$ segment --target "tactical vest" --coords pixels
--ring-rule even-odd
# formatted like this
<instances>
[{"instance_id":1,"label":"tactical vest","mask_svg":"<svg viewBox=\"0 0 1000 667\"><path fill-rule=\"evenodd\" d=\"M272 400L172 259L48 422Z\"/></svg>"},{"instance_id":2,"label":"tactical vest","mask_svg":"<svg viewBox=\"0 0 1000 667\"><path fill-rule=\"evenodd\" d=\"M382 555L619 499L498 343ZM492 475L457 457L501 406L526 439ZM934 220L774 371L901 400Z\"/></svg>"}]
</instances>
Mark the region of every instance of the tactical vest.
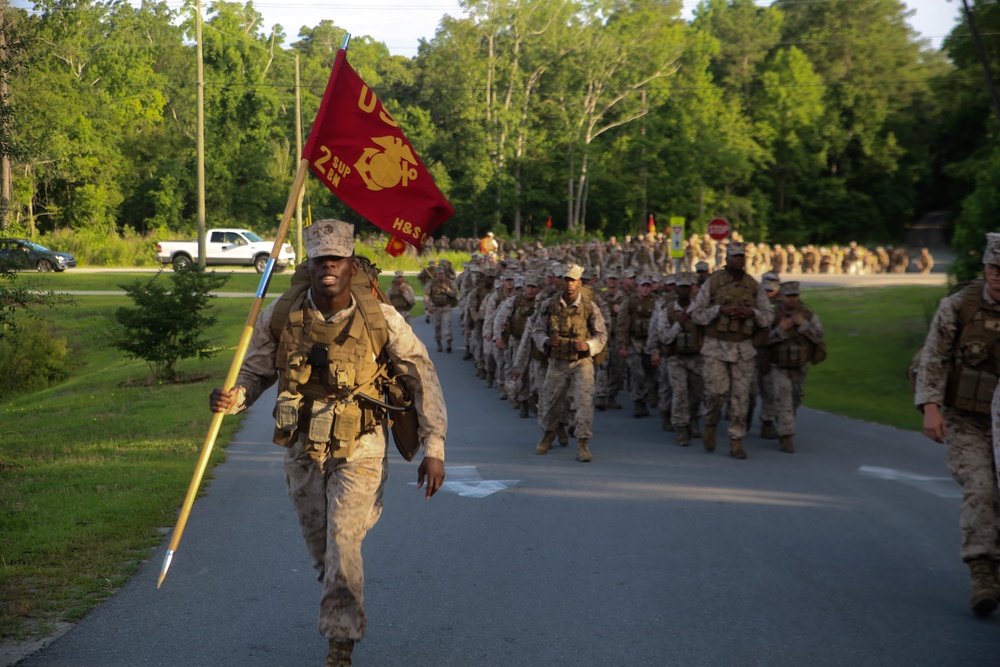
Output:
<instances>
[{"instance_id":1,"label":"tactical vest","mask_svg":"<svg viewBox=\"0 0 1000 667\"><path fill-rule=\"evenodd\" d=\"M509 331L509 335L519 340L523 337L528 319L534 312L536 303L536 299L528 299L523 295L519 294L512 305L511 315L508 321Z\"/></svg>"},{"instance_id":2,"label":"tactical vest","mask_svg":"<svg viewBox=\"0 0 1000 667\"><path fill-rule=\"evenodd\" d=\"M756 294L759 287L758 282L745 272L737 282L728 271L722 270L713 274L708 281L712 305L724 306L728 305L754 308L756 304ZM720 313L718 320L705 328L705 335L724 341L737 342L748 340L753 336L755 325L753 317L744 320L734 319Z\"/></svg>"},{"instance_id":3,"label":"tactical vest","mask_svg":"<svg viewBox=\"0 0 1000 667\"><path fill-rule=\"evenodd\" d=\"M674 341L665 347L664 356L671 356L675 355L689 356L699 354L703 343L704 335L703 327L697 325L690 317L682 327ZM672 302L666 306L667 318L668 325L671 326L678 321L677 312Z\"/></svg>"},{"instance_id":4,"label":"tactical vest","mask_svg":"<svg viewBox=\"0 0 1000 667\"><path fill-rule=\"evenodd\" d=\"M356 308L347 319L331 324L315 316L314 311L306 306L309 284L295 285L280 298L272 319L272 331L280 331L276 362L279 373L275 418L274 443L289 448L300 436L312 451L328 450L331 457L347 457L352 454L358 436L373 431L387 420L385 413L370 403L353 399L358 393L374 398L380 397L388 375L383 351L388 340L388 326L375 298L366 298L353 286L352 291Z\"/></svg>"},{"instance_id":5,"label":"tactical vest","mask_svg":"<svg viewBox=\"0 0 1000 667\"><path fill-rule=\"evenodd\" d=\"M991 414L991 403L1000 372L1000 305L987 303L983 296L984 282L976 281L964 289L962 302L958 315L958 331L946 387L945 405L972 412L987 415Z\"/></svg>"},{"instance_id":6,"label":"tactical vest","mask_svg":"<svg viewBox=\"0 0 1000 667\"><path fill-rule=\"evenodd\" d=\"M408 301L401 290L389 289L388 296L391 303L397 310L409 311L413 306Z\"/></svg>"},{"instance_id":7,"label":"tactical vest","mask_svg":"<svg viewBox=\"0 0 1000 667\"><path fill-rule=\"evenodd\" d=\"M815 343L799 332L799 326L796 325L785 331L785 339L778 343L770 346L770 353L769 357L770 363L780 368L801 368L813 360ZM798 310L806 321L810 320L813 314L811 310L800 303ZM775 310L775 322L786 312L779 305Z\"/></svg>"},{"instance_id":8,"label":"tactical vest","mask_svg":"<svg viewBox=\"0 0 1000 667\"><path fill-rule=\"evenodd\" d=\"M560 341L559 345L549 347L548 357L573 361L586 357L589 353L576 350L573 343L577 341L585 341L590 338L588 323L590 313L589 309L593 307L587 299L580 297L578 306L570 306L563 303L560 295L555 295L548 303L542 316L547 316L549 320L549 331L550 337L558 337Z\"/></svg>"},{"instance_id":9,"label":"tactical vest","mask_svg":"<svg viewBox=\"0 0 1000 667\"><path fill-rule=\"evenodd\" d=\"M432 304L440 307L457 305L454 303L455 299L449 292L449 285L435 282L429 287L430 299Z\"/></svg>"},{"instance_id":10,"label":"tactical vest","mask_svg":"<svg viewBox=\"0 0 1000 667\"><path fill-rule=\"evenodd\" d=\"M635 294L629 298L629 336L645 342L648 334L652 313L656 303L654 298L650 297L642 299Z\"/></svg>"}]
</instances>

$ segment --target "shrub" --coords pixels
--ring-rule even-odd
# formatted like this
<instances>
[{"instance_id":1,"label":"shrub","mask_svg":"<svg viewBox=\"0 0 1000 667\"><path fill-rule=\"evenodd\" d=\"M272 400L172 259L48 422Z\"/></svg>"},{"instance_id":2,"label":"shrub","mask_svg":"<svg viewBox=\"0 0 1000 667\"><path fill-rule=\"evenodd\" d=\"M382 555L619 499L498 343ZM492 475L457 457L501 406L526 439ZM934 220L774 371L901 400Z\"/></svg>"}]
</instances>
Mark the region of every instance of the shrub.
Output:
<instances>
[{"instance_id":1,"label":"shrub","mask_svg":"<svg viewBox=\"0 0 1000 667\"><path fill-rule=\"evenodd\" d=\"M6 335L0 339L0 400L17 393L29 393L44 389L68 377L68 349L66 339L53 334L47 322L38 319L29 330L20 326L17 330L8 330Z\"/></svg>"},{"instance_id":2,"label":"shrub","mask_svg":"<svg viewBox=\"0 0 1000 667\"><path fill-rule=\"evenodd\" d=\"M214 271L206 272L197 265L192 265L185 269L169 273L172 288L157 279L159 272L147 280L137 280L130 284L120 286L136 307L118 307L111 316L109 334L113 346L125 353L128 358L144 360L150 368L156 381L173 380L177 376L176 365L179 360L193 357L210 358L218 351L209 348L209 341L201 338L204 331L216 323L217 316L204 314L212 297L210 292L224 285L229 279L229 275L219 275Z\"/></svg>"}]
</instances>

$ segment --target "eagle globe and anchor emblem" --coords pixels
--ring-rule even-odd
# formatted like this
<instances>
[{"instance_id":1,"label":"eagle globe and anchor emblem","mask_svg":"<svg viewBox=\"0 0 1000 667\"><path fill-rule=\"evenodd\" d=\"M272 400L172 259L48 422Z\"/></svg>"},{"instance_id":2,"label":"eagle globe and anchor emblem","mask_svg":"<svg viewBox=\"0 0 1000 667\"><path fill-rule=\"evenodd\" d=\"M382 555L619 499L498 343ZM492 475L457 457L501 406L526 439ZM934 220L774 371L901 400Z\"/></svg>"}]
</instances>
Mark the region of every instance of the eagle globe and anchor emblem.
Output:
<instances>
[{"instance_id":1,"label":"eagle globe and anchor emblem","mask_svg":"<svg viewBox=\"0 0 1000 667\"><path fill-rule=\"evenodd\" d=\"M367 147L354 165L369 190L377 191L401 185L405 187L418 176L416 157L408 145L404 144L401 138L392 136L372 137L373 142L383 148Z\"/></svg>"}]
</instances>

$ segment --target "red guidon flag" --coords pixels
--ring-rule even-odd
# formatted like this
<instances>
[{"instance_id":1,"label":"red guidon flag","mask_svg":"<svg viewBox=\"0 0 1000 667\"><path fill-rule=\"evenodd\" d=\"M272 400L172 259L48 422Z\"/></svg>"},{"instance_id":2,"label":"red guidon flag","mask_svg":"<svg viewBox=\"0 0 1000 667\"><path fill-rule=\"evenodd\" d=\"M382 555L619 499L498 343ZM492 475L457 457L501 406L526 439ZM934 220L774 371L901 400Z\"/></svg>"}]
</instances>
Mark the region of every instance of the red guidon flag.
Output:
<instances>
[{"instance_id":1,"label":"red guidon flag","mask_svg":"<svg viewBox=\"0 0 1000 667\"><path fill-rule=\"evenodd\" d=\"M656 232L655 220L653 214L649 214L648 219L648 234L655 236Z\"/></svg>"},{"instance_id":2,"label":"red guidon flag","mask_svg":"<svg viewBox=\"0 0 1000 667\"><path fill-rule=\"evenodd\" d=\"M454 213L454 209L437 187L421 160L395 121L375 95L348 63L345 48L337 54L331 75L302 157L308 160L314 174L349 207L392 236L385 250L393 257L402 254L407 242L419 251L433 232Z\"/></svg>"}]
</instances>

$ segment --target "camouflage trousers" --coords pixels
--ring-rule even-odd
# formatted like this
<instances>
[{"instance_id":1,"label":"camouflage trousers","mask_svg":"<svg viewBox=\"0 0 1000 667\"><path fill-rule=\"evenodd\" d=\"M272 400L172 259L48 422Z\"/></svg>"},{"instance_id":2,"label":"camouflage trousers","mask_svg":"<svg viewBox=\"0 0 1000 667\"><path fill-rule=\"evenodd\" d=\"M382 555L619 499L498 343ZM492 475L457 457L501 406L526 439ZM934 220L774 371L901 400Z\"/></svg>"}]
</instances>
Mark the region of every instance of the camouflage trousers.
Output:
<instances>
[{"instance_id":1,"label":"camouflage trousers","mask_svg":"<svg viewBox=\"0 0 1000 667\"><path fill-rule=\"evenodd\" d=\"M774 405L774 421L776 421L776 431L779 436L791 436L795 434L795 416L804 395L804 386L807 373L807 367L789 368L782 368L772 365L769 372L764 377L763 386L770 386L770 390L775 398ZM764 419L762 410L762 420Z\"/></svg>"},{"instance_id":2,"label":"camouflage trousers","mask_svg":"<svg viewBox=\"0 0 1000 667\"><path fill-rule=\"evenodd\" d=\"M595 393L598 398L614 398L623 387L628 370L626 361L617 354L617 346L609 341L608 346L609 352L605 361L596 370L596 382Z\"/></svg>"},{"instance_id":3,"label":"camouflage trousers","mask_svg":"<svg viewBox=\"0 0 1000 667\"><path fill-rule=\"evenodd\" d=\"M698 354L690 355L675 355L665 359L665 364L668 370L672 401L671 412L671 422L676 427L688 426L697 420L703 398L704 390L703 368L704 364L703 358Z\"/></svg>"},{"instance_id":4,"label":"camouflage trousers","mask_svg":"<svg viewBox=\"0 0 1000 667\"><path fill-rule=\"evenodd\" d=\"M761 422L774 422L776 418L775 411L776 409L775 404L776 398L773 384L770 374L770 370L768 367L768 372L763 372L759 364L755 370L754 376L751 386L751 396L756 396L760 406L759 417Z\"/></svg>"},{"instance_id":5,"label":"camouflage trousers","mask_svg":"<svg viewBox=\"0 0 1000 667\"><path fill-rule=\"evenodd\" d=\"M748 430L746 420L749 408L749 391L756 360L752 358L735 362L727 362L709 357L704 357L705 399L706 406L705 417L705 425L716 425L720 420L727 393L729 394L728 417L729 422L728 435L730 439L742 439Z\"/></svg>"},{"instance_id":6,"label":"camouflage trousers","mask_svg":"<svg viewBox=\"0 0 1000 667\"><path fill-rule=\"evenodd\" d=\"M364 575L361 548L363 539L380 518L383 504L383 493L388 471L385 458L368 458L351 461L341 458L329 458L321 466L304 451L302 444L298 442L286 452L284 464L289 494L300 524L308 552L322 587L318 624L319 633L329 639L358 641L364 637L367 622L364 606Z\"/></svg>"},{"instance_id":7,"label":"camouflage trousers","mask_svg":"<svg viewBox=\"0 0 1000 667\"><path fill-rule=\"evenodd\" d=\"M962 536L960 552L964 562L983 556L1000 560L1000 492L997 485L997 477L990 416L944 407L943 412L947 435L947 463L952 476L961 486L963 495L960 511L960 525Z\"/></svg>"},{"instance_id":8,"label":"camouflage trousers","mask_svg":"<svg viewBox=\"0 0 1000 667\"><path fill-rule=\"evenodd\" d=\"M648 401L656 391L658 376L656 368L652 366L650 355L635 349L635 346L630 344L628 350L627 364L629 369L630 383L629 391L632 401ZM610 353L616 354L615 350Z\"/></svg>"},{"instance_id":9,"label":"camouflage trousers","mask_svg":"<svg viewBox=\"0 0 1000 667\"><path fill-rule=\"evenodd\" d=\"M452 328L452 310L451 306L444 306L432 306L431 319L434 328L435 340L439 344L444 340L448 345L453 341Z\"/></svg>"},{"instance_id":10,"label":"camouflage trousers","mask_svg":"<svg viewBox=\"0 0 1000 667\"><path fill-rule=\"evenodd\" d=\"M673 393L672 384L670 378L669 364L667 359L661 357L660 365L656 368L657 374L657 385L658 409L660 414L670 417L673 407Z\"/></svg>"},{"instance_id":11,"label":"camouflage trousers","mask_svg":"<svg viewBox=\"0 0 1000 667\"><path fill-rule=\"evenodd\" d=\"M472 326L471 341L471 352L473 356L473 360L477 370L481 369L485 369L483 350L483 338L482 333L483 325L481 320Z\"/></svg>"},{"instance_id":12,"label":"camouflage trousers","mask_svg":"<svg viewBox=\"0 0 1000 667\"><path fill-rule=\"evenodd\" d=\"M538 422L543 431L554 431L562 424L570 424L571 417L575 436L579 439L588 439L592 436L594 383L594 364L591 357L572 361L549 358L548 365L539 395Z\"/></svg>"},{"instance_id":13,"label":"camouflage trousers","mask_svg":"<svg viewBox=\"0 0 1000 667\"><path fill-rule=\"evenodd\" d=\"M506 385L513 360L514 351L508 343L503 350L497 348L491 343L494 348L494 354L496 362L496 386L502 399L506 399L508 396Z\"/></svg>"}]
</instances>

